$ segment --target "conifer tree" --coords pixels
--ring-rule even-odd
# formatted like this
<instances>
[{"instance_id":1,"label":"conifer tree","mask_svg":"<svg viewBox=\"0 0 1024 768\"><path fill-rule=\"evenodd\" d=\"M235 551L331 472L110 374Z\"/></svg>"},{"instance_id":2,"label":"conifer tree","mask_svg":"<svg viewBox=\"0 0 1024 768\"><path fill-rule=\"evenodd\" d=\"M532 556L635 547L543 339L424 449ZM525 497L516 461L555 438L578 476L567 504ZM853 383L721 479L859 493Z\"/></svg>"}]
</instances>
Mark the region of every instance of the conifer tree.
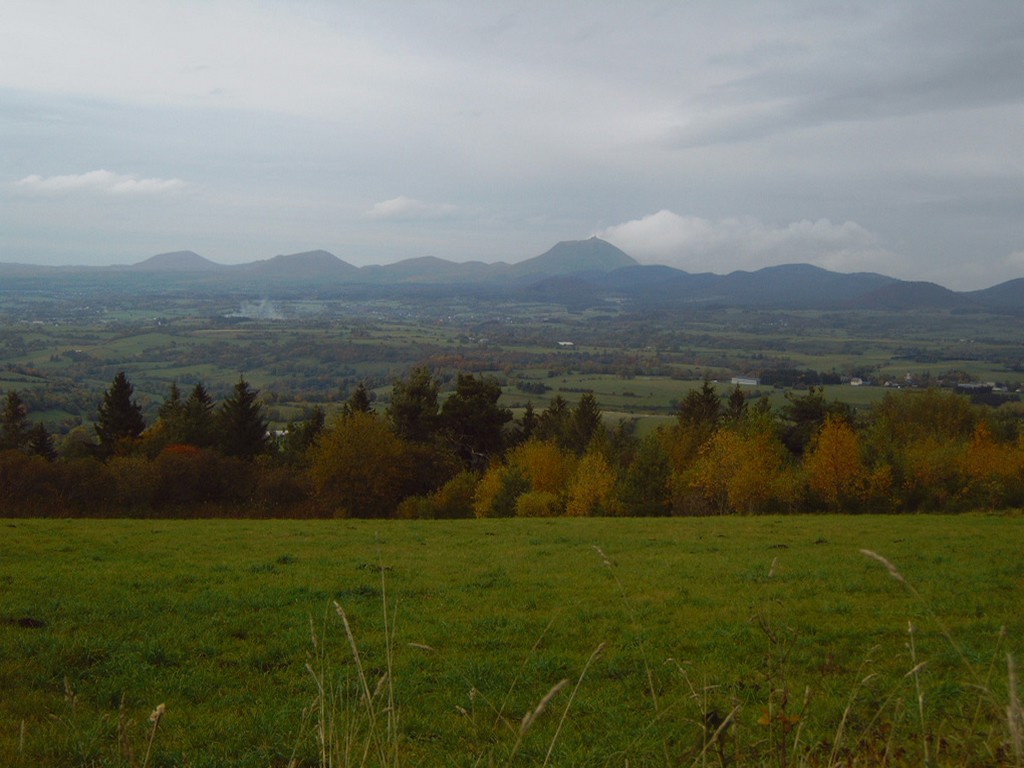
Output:
<instances>
[{"instance_id":1,"label":"conifer tree","mask_svg":"<svg viewBox=\"0 0 1024 768\"><path fill-rule=\"evenodd\" d=\"M225 455L248 459L267 452L269 445L267 430L268 423L264 417L262 403L258 398L258 391L252 389L244 379L240 377L231 394L222 404L217 414L218 444Z\"/></svg>"},{"instance_id":2,"label":"conifer tree","mask_svg":"<svg viewBox=\"0 0 1024 768\"><path fill-rule=\"evenodd\" d=\"M710 436L717 427L722 414L721 401L715 387L709 380L705 378L700 389L690 391L680 405L678 415L679 421L682 426L698 431L705 438Z\"/></svg>"},{"instance_id":3,"label":"conifer tree","mask_svg":"<svg viewBox=\"0 0 1024 768\"><path fill-rule=\"evenodd\" d=\"M497 405L503 390L497 380L489 377L475 377L471 374L458 374L456 391L450 395L442 407L440 419L453 446L467 468L484 469L491 456L500 452L504 444L503 429L505 424L512 420L511 410Z\"/></svg>"},{"instance_id":4,"label":"conifer tree","mask_svg":"<svg viewBox=\"0 0 1024 768\"><path fill-rule=\"evenodd\" d=\"M28 409L16 391L12 390L8 392L0 419L0 450L19 450L27 446L31 427L27 417Z\"/></svg>"},{"instance_id":5,"label":"conifer tree","mask_svg":"<svg viewBox=\"0 0 1024 768\"><path fill-rule=\"evenodd\" d=\"M294 465L301 464L306 458L307 453L324 429L325 425L325 415L323 409L319 406L315 406L306 418L299 423L291 422L287 425L281 444L281 451L285 462Z\"/></svg>"},{"instance_id":6,"label":"conifer tree","mask_svg":"<svg viewBox=\"0 0 1024 768\"><path fill-rule=\"evenodd\" d=\"M32 454L41 457L50 462L56 461L58 455L54 445L53 437L48 431L43 423L39 422L30 430L28 438L28 451Z\"/></svg>"},{"instance_id":7,"label":"conifer tree","mask_svg":"<svg viewBox=\"0 0 1024 768\"><path fill-rule=\"evenodd\" d=\"M343 413L347 416L356 413L367 413L371 411L371 402L369 394L363 382L360 382L343 407Z\"/></svg>"},{"instance_id":8,"label":"conifer tree","mask_svg":"<svg viewBox=\"0 0 1024 768\"><path fill-rule=\"evenodd\" d=\"M158 417L162 438L170 443L183 442L182 437L184 418L184 404L182 400L180 391L175 382L172 382L167 397L158 410Z\"/></svg>"},{"instance_id":9,"label":"conifer tree","mask_svg":"<svg viewBox=\"0 0 1024 768\"><path fill-rule=\"evenodd\" d=\"M177 438L180 442L199 447L211 447L216 441L214 423L214 404L212 398L202 383L197 383L184 403L182 417L181 433Z\"/></svg>"},{"instance_id":10,"label":"conifer tree","mask_svg":"<svg viewBox=\"0 0 1024 768\"><path fill-rule=\"evenodd\" d=\"M427 442L432 439L436 430L438 418L438 385L427 367L419 367L414 370L407 381L396 381L393 387L389 413L395 432L400 438L416 442Z\"/></svg>"},{"instance_id":11,"label":"conifer tree","mask_svg":"<svg viewBox=\"0 0 1024 768\"><path fill-rule=\"evenodd\" d=\"M567 449L575 452L577 456L582 456L593 438L603 430L602 414L595 397L592 393L587 392L583 394L578 404L572 411L566 423L564 445Z\"/></svg>"},{"instance_id":12,"label":"conifer tree","mask_svg":"<svg viewBox=\"0 0 1024 768\"><path fill-rule=\"evenodd\" d=\"M567 423L571 413L568 404L561 395L555 395L550 402L548 407L543 411L537 421L535 436L541 440L556 440L563 443Z\"/></svg>"},{"instance_id":13,"label":"conifer tree","mask_svg":"<svg viewBox=\"0 0 1024 768\"><path fill-rule=\"evenodd\" d=\"M95 430L99 439L101 452L107 455L112 454L119 442L138 438L145 428L141 407L132 399L133 387L122 370L115 377L109 389L104 392L103 400L99 408Z\"/></svg>"}]
</instances>

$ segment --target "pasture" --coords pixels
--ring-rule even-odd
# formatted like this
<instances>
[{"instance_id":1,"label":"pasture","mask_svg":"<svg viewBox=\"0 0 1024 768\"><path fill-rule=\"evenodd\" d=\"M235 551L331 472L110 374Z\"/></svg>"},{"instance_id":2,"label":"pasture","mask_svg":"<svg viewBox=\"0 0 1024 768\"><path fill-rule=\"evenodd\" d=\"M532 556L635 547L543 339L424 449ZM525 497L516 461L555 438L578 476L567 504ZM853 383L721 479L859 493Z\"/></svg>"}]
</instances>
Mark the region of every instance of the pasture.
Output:
<instances>
[{"instance_id":1,"label":"pasture","mask_svg":"<svg viewBox=\"0 0 1024 768\"><path fill-rule=\"evenodd\" d=\"M0 522L0 762L26 766L282 766L340 764L345 748L369 765L780 765L897 764L1019 765L1020 703L1011 695L1008 662L1024 651L1024 537L1019 516L975 515L950 516L448 521L306 521L23 520ZM160 703L167 707L156 725L147 718ZM863 553L878 552L898 571Z\"/></svg>"}]
</instances>

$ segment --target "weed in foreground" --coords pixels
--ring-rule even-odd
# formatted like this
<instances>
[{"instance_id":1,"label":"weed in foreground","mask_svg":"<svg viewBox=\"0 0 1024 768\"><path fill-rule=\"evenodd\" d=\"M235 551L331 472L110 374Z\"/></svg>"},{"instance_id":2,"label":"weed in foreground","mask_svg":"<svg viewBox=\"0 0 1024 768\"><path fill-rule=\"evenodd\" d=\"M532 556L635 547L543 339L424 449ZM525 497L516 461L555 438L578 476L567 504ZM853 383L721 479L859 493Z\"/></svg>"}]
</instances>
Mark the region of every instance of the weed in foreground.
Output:
<instances>
[{"instance_id":1,"label":"weed in foreground","mask_svg":"<svg viewBox=\"0 0 1024 768\"><path fill-rule=\"evenodd\" d=\"M311 640L313 648L306 666L316 688L314 699L305 711L299 741L311 724L317 752L317 764L320 768L349 767L398 768L403 762L399 712L394 692L395 616L389 615L384 568L380 568L385 641L385 671L371 687L361 651L343 605L333 602L334 613L342 623L355 676L354 686L333 668L322 638L327 633L326 618L322 632L318 635L311 619ZM491 746L480 754L473 764L490 766L522 764L524 746L535 726L571 682L568 678L558 680L516 724L507 714L508 704L520 679L517 673L499 705L495 705L468 680L471 711L458 707L463 715L477 722L476 703L479 699L492 714L491 731L482 738ZM554 763L556 747L575 700L591 667L603 654L606 645L602 642L591 653L571 688L540 764L544 768ZM436 651L430 645L412 642L407 647L428 653ZM288 768L296 768L303 764L297 756L299 748L298 742ZM502 749L503 739L509 739L512 745ZM539 639L531 649L531 656L541 643Z\"/></svg>"}]
</instances>

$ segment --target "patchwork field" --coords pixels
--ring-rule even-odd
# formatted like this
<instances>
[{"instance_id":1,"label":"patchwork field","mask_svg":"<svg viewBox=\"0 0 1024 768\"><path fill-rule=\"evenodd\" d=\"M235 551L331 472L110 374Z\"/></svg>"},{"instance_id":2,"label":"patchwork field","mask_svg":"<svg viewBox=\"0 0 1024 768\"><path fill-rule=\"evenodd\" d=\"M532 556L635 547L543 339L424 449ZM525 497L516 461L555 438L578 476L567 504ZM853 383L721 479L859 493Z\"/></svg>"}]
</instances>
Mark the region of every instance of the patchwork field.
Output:
<instances>
[{"instance_id":1,"label":"patchwork field","mask_svg":"<svg viewBox=\"0 0 1024 768\"><path fill-rule=\"evenodd\" d=\"M540 520L435 522L283 521L0 521L0 764L25 766L550 765L683 765L1020 764L1020 706L1011 695L1008 661L1024 651L1024 531L1015 515L950 516ZM156 725L148 718L160 703L166 708ZM344 609L351 638L334 601Z\"/></svg>"}]
</instances>

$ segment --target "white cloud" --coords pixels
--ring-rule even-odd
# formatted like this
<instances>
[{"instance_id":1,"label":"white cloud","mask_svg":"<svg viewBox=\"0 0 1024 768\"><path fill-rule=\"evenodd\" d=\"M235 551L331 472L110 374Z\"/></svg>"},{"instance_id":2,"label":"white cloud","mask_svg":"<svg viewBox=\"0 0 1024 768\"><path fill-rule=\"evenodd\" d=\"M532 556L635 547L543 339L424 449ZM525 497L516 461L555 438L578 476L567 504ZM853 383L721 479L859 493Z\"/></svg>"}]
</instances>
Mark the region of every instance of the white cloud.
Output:
<instances>
[{"instance_id":1,"label":"white cloud","mask_svg":"<svg viewBox=\"0 0 1024 768\"><path fill-rule=\"evenodd\" d=\"M365 214L366 218L378 220L409 220L442 218L450 215L456 211L456 206L443 203L430 203L404 196L400 196L395 198L377 203Z\"/></svg>"},{"instance_id":2,"label":"white cloud","mask_svg":"<svg viewBox=\"0 0 1024 768\"><path fill-rule=\"evenodd\" d=\"M641 261L668 264L691 271L727 272L739 269L755 269L778 263L809 263L837 271L892 270L894 255L880 245L876 236L855 222L834 223L826 219L797 221L784 226L772 226L750 217L713 220L690 216L681 216L668 209L644 217L607 228L597 234Z\"/></svg>"},{"instance_id":3,"label":"white cloud","mask_svg":"<svg viewBox=\"0 0 1024 768\"><path fill-rule=\"evenodd\" d=\"M1004 263L1007 268L1011 270L1024 271L1024 250L1020 250L1012 253L1007 256Z\"/></svg>"},{"instance_id":4,"label":"white cloud","mask_svg":"<svg viewBox=\"0 0 1024 768\"><path fill-rule=\"evenodd\" d=\"M142 178L132 175L120 174L101 169L80 174L62 175L45 177L36 174L25 177L14 184L18 188L32 193L55 194L81 192L120 195L148 195L179 191L185 187L185 182L180 179Z\"/></svg>"}]
</instances>

